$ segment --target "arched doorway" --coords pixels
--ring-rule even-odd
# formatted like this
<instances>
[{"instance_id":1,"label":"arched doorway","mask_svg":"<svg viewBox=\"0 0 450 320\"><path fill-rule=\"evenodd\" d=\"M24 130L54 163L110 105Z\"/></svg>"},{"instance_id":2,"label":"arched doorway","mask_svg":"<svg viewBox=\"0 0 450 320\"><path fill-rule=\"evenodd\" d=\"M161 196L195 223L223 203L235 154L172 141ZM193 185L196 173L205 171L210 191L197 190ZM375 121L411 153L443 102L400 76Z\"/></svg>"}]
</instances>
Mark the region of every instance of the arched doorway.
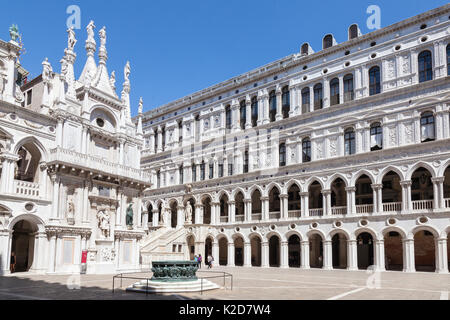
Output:
<instances>
[{"instance_id":1,"label":"arched doorway","mask_svg":"<svg viewBox=\"0 0 450 320\"><path fill-rule=\"evenodd\" d=\"M33 183L39 183L39 179L40 173L39 167L41 160L41 153L35 143L29 142L24 144L18 149L17 153L20 159L16 164L15 162L16 167L14 171L15 174L14 179Z\"/></svg>"},{"instance_id":2,"label":"arched doorway","mask_svg":"<svg viewBox=\"0 0 450 320\"><path fill-rule=\"evenodd\" d=\"M279 267L280 265L280 240L278 236L274 235L270 238L269 243L269 266L272 267Z\"/></svg>"},{"instance_id":3,"label":"arched doorway","mask_svg":"<svg viewBox=\"0 0 450 320\"><path fill-rule=\"evenodd\" d=\"M323 203L322 188L319 182L315 181L315 182L311 184L308 190L309 194L309 216L322 216L323 214Z\"/></svg>"},{"instance_id":4,"label":"arched doorway","mask_svg":"<svg viewBox=\"0 0 450 320\"><path fill-rule=\"evenodd\" d=\"M211 200L209 196L206 196L203 200L202 202L203 206L203 224L211 224Z\"/></svg>"},{"instance_id":5,"label":"arched doorway","mask_svg":"<svg viewBox=\"0 0 450 320\"><path fill-rule=\"evenodd\" d=\"M162 202L161 202L158 207L158 223L161 224L162 224L162 220L163 206Z\"/></svg>"},{"instance_id":6,"label":"arched doorway","mask_svg":"<svg viewBox=\"0 0 450 320\"><path fill-rule=\"evenodd\" d=\"M411 197L413 208L411 209L415 210L432 209L433 207L434 192L433 191L432 175L428 170L421 167L415 171L411 178L412 183L411 188Z\"/></svg>"},{"instance_id":7,"label":"arched doorway","mask_svg":"<svg viewBox=\"0 0 450 320\"><path fill-rule=\"evenodd\" d=\"M177 202L175 201L173 201L170 206L171 212L171 226L172 228L176 228L177 226L177 220L178 216L177 211Z\"/></svg>"},{"instance_id":8,"label":"arched doorway","mask_svg":"<svg viewBox=\"0 0 450 320\"><path fill-rule=\"evenodd\" d=\"M358 269L365 270L370 266L374 266L374 243L372 235L366 232L359 234L357 240L357 249L358 265Z\"/></svg>"},{"instance_id":9,"label":"arched doorway","mask_svg":"<svg viewBox=\"0 0 450 320\"><path fill-rule=\"evenodd\" d=\"M355 185L356 189L355 193L355 197L356 213L359 214L370 214L374 212L374 207L373 190L371 185L374 183L372 181L366 174L362 175L356 180Z\"/></svg>"},{"instance_id":10,"label":"arched doorway","mask_svg":"<svg viewBox=\"0 0 450 320\"><path fill-rule=\"evenodd\" d=\"M262 219L262 210L261 193L258 188L252 194L251 198L252 200L252 215L251 220L254 221L258 221Z\"/></svg>"},{"instance_id":11,"label":"arched doorway","mask_svg":"<svg viewBox=\"0 0 450 320\"><path fill-rule=\"evenodd\" d=\"M149 204L148 207L148 222L152 227L153 219L153 208L152 204Z\"/></svg>"},{"instance_id":12,"label":"arched doorway","mask_svg":"<svg viewBox=\"0 0 450 320\"><path fill-rule=\"evenodd\" d=\"M301 209L300 189L297 184L294 183L289 189L288 192L288 210L291 211L298 211L298 213Z\"/></svg>"},{"instance_id":13,"label":"arched doorway","mask_svg":"<svg viewBox=\"0 0 450 320\"><path fill-rule=\"evenodd\" d=\"M383 212L400 212L402 207L402 189L400 183L400 178L398 174L393 171L389 171L383 178L382 183L383 187L382 190L382 194Z\"/></svg>"},{"instance_id":14,"label":"arched doorway","mask_svg":"<svg viewBox=\"0 0 450 320\"><path fill-rule=\"evenodd\" d=\"M211 237L207 237L205 241L205 261L208 261L206 260L209 255L212 255L212 253L213 239Z\"/></svg>"},{"instance_id":15,"label":"arched doorway","mask_svg":"<svg viewBox=\"0 0 450 320\"><path fill-rule=\"evenodd\" d=\"M314 234L309 237L310 245L310 267L313 268L322 268L323 266L323 241L322 237L318 234Z\"/></svg>"},{"instance_id":16,"label":"arched doorway","mask_svg":"<svg viewBox=\"0 0 450 320\"><path fill-rule=\"evenodd\" d=\"M226 266L228 263L228 240L224 237L222 237L219 241L219 265Z\"/></svg>"},{"instance_id":17,"label":"arched doorway","mask_svg":"<svg viewBox=\"0 0 450 320\"><path fill-rule=\"evenodd\" d=\"M236 237L235 241L234 239L235 258L235 266L243 266L244 264L244 241L242 237Z\"/></svg>"},{"instance_id":18,"label":"arched doorway","mask_svg":"<svg viewBox=\"0 0 450 320\"><path fill-rule=\"evenodd\" d=\"M195 240L194 236L189 236L187 239L187 245L189 254L189 258L190 260L194 260L195 254Z\"/></svg>"},{"instance_id":19,"label":"arched doorway","mask_svg":"<svg viewBox=\"0 0 450 320\"><path fill-rule=\"evenodd\" d=\"M281 217L281 211L280 206L281 204L279 194L280 196L280 193L277 187L273 187L269 193L269 218L272 219L280 219Z\"/></svg>"},{"instance_id":20,"label":"arched doorway","mask_svg":"<svg viewBox=\"0 0 450 320\"><path fill-rule=\"evenodd\" d=\"M294 268L299 268L301 264L301 251L300 240L299 236L295 235L293 235L289 237L288 242L288 259L289 267Z\"/></svg>"},{"instance_id":21,"label":"arched doorway","mask_svg":"<svg viewBox=\"0 0 450 320\"><path fill-rule=\"evenodd\" d=\"M415 233L414 238L415 267L416 271L427 272L435 272L436 268L435 243L435 239L434 235L430 232L426 230L422 230Z\"/></svg>"},{"instance_id":22,"label":"arched doorway","mask_svg":"<svg viewBox=\"0 0 450 320\"><path fill-rule=\"evenodd\" d=\"M403 271L403 250L402 237L397 231L391 231L386 233L384 237L385 255L385 265L386 270L391 271Z\"/></svg>"},{"instance_id":23,"label":"arched doorway","mask_svg":"<svg viewBox=\"0 0 450 320\"><path fill-rule=\"evenodd\" d=\"M251 248L251 262L252 266L260 267L262 264L261 265L262 259L261 260L262 250L262 243L261 239L257 236L254 236L250 238Z\"/></svg>"},{"instance_id":24,"label":"arched doorway","mask_svg":"<svg viewBox=\"0 0 450 320\"><path fill-rule=\"evenodd\" d=\"M30 222L25 220L21 220L14 225L13 229L11 249L11 255L14 253L16 257L16 264L14 272L28 272L31 268L33 264L34 260L35 234L38 230L37 226Z\"/></svg>"},{"instance_id":25,"label":"arched doorway","mask_svg":"<svg viewBox=\"0 0 450 320\"><path fill-rule=\"evenodd\" d=\"M229 200L227 194L223 194L220 199L220 221L221 223L225 223L229 222L228 202Z\"/></svg>"},{"instance_id":26,"label":"arched doorway","mask_svg":"<svg viewBox=\"0 0 450 320\"><path fill-rule=\"evenodd\" d=\"M347 267L347 237L342 233L336 233L332 238L332 257L333 269L346 269Z\"/></svg>"},{"instance_id":27,"label":"arched doorway","mask_svg":"<svg viewBox=\"0 0 450 320\"><path fill-rule=\"evenodd\" d=\"M238 222L243 222L245 219L244 200L244 194L243 196L242 192L238 192L235 197L235 220Z\"/></svg>"}]
</instances>

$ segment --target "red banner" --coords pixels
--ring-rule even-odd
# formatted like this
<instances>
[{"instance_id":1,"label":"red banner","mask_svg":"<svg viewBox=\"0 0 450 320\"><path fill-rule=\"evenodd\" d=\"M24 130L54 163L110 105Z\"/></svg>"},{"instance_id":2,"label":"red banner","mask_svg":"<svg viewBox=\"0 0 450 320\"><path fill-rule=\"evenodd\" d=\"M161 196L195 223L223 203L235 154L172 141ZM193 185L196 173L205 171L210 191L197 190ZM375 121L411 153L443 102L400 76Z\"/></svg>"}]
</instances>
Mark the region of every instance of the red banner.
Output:
<instances>
[{"instance_id":1,"label":"red banner","mask_svg":"<svg viewBox=\"0 0 450 320\"><path fill-rule=\"evenodd\" d=\"M88 263L87 262L87 256L88 252L87 250L83 250L82 253L81 263L84 264Z\"/></svg>"}]
</instances>

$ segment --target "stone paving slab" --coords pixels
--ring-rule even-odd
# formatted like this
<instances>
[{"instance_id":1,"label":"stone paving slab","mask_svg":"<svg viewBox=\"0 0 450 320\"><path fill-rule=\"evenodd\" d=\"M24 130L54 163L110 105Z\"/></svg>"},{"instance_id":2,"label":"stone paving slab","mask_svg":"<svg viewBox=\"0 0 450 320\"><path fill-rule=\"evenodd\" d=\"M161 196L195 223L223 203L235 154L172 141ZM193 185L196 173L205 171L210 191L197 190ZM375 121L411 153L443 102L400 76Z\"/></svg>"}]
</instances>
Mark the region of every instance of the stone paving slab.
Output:
<instances>
[{"instance_id":1,"label":"stone paving slab","mask_svg":"<svg viewBox=\"0 0 450 320\"><path fill-rule=\"evenodd\" d=\"M229 278L224 282L223 278L208 279L223 287L221 289L202 293L156 294L149 294L129 293L125 292L126 287L139 280L123 279L122 288L118 288L121 280L116 279L116 293L112 294L112 275L83 275L79 276L18 274L0 277L0 300L62 299L63 300L184 300L193 299L244 300L378 300L448 300L450 289L450 274L386 272L374 275L363 271L350 272L343 270L328 271L313 269L309 270L268 268L231 268L217 267L212 271L227 272L233 274L233 291ZM151 277L150 273L145 274L131 274L127 276L142 277ZM205 273L200 273L201 277L210 275ZM76 289L79 280L81 288Z\"/></svg>"}]
</instances>

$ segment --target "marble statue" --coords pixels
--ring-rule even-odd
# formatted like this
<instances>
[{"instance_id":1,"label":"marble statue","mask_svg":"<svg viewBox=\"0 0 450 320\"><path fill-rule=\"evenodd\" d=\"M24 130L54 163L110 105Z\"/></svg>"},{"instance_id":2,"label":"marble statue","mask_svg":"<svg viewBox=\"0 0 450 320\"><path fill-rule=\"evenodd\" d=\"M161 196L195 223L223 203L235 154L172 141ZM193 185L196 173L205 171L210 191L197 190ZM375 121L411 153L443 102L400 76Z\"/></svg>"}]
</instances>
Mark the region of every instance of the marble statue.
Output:
<instances>
[{"instance_id":1,"label":"marble statue","mask_svg":"<svg viewBox=\"0 0 450 320\"><path fill-rule=\"evenodd\" d=\"M98 225L98 226L101 231L102 235L104 238L108 238L109 237L110 225L110 217L108 213L104 211L100 211L97 213Z\"/></svg>"},{"instance_id":2,"label":"marble statue","mask_svg":"<svg viewBox=\"0 0 450 320\"><path fill-rule=\"evenodd\" d=\"M44 62L42 62L43 70L42 74L42 78L44 82L49 82L51 79L53 71L51 65L48 61L48 58L45 58Z\"/></svg>"},{"instance_id":3,"label":"marble statue","mask_svg":"<svg viewBox=\"0 0 450 320\"><path fill-rule=\"evenodd\" d=\"M86 26L88 37L87 42L95 42L94 35L94 27L95 29L94 21L91 20L87 27Z\"/></svg>"},{"instance_id":4,"label":"marble statue","mask_svg":"<svg viewBox=\"0 0 450 320\"><path fill-rule=\"evenodd\" d=\"M68 34L68 49L72 51L73 51L74 47L77 42L76 37L75 39L75 35L74 28L72 27L67 30Z\"/></svg>"},{"instance_id":5,"label":"marble statue","mask_svg":"<svg viewBox=\"0 0 450 320\"><path fill-rule=\"evenodd\" d=\"M124 75L125 83L129 83L129 78L131 71L130 64L128 60L124 68Z\"/></svg>"},{"instance_id":6,"label":"marble statue","mask_svg":"<svg viewBox=\"0 0 450 320\"><path fill-rule=\"evenodd\" d=\"M192 221L193 210L192 207L191 203L188 202L186 206L185 212L186 222L190 224Z\"/></svg>"},{"instance_id":7,"label":"marble statue","mask_svg":"<svg viewBox=\"0 0 450 320\"><path fill-rule=\"evenodd\" d=\"M67 218L68 219L74 219L74 215L75 207L73 200L70 198L68 201Z\"/></svg>"},{"instance_id":8,"label":"marble statue","mask_svg":"<svg viewBox=\"0 0 450 320\"><path fill-rule=\"evenodd\" d=\"M60 62L61 64L61 76L65 77L67 75L68 69L68 64L65 58L63 58L63 60L62 58Z\"/></svg>"},{"instance_id":9,"label":"marble statue","mask_svg":"<svg viewBox=\"0 0 450 320\"><path fill-rule=\"evenodd\" d=\"M115 82L116 84L116 79L115 72L114 70L111 74L110 80L110 84L114 91L116 89Z\"/></svg>"},{"instance_id":10,"label":"marble statue","mask_svg":"<svg viewBox=\"0 0 450 320\"><path fill-rule=\"evenodd\" d=\"M126 211L126 224L128 227L132 227L133 225L133 203L130 203Z\"/></svg>"},{"instance_id":11,"label":"marble statue","mask_svg":"<svg viewBox=\"0 0 450 320\"><path fill-rule=\"evenodd\" d=\"M106 37L106 27L103 27L99 32L100 41L100 45L101 47L105 47L107 38Z\"/></svg>"},{"instance_id":12,"label":"marble statue","mask_svg":"<svg viewBox=\"0 0 450 320\"><path fill-rule=\"evenodd\" d=\"M141 114L142 114L143 110L143 99L141 96L139 103L138 113Z\"/></svg>"}]
</instances>

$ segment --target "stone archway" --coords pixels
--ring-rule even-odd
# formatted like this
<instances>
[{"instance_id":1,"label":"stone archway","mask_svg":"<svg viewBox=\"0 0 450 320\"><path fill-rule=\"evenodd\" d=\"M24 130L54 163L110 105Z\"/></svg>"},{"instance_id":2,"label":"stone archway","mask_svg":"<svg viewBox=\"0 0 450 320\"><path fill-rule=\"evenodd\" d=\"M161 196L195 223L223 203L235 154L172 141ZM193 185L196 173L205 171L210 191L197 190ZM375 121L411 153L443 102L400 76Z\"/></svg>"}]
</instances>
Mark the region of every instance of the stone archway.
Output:
<instances>
[{"instance_id":1,"label":"stone archway","mask_svg":"<svg viewBox=\"0 0 450 320\"><path fill-rule=\"evenodd\" d=\"M28 272L32 268L34 261L35 243L36 233L38 232L38 228L36 224L27 220L20 220L14 225L13 230L11 244L11 256L14 254L16 257L16 264L14 272ZM12 262L10 257L10 263Z\"/></svg>"},{"instance_id":2,"label":"stone archway","mask_svg":"<svg viewBox=\"0 0 450 320\"><path fill-rule=\"evenodd\" d=\"M174 201L173 201L170 206L171 214L171 226L172 228L176 228L178 223L178 216L177 207L178 207L176 202Z\"/></svg>"},{"instance_id":3,"label":"stone archway","mask_svg":"<svg viewBox=\"0 0 450 320\"><path fill-rule=\"evenodd\" d=\"M187 241L187 245L188 249L189 257L190 260L194 260L195 254L195 240L194 236L190 235L192 236L188 236Z\"/></svg>"},{"instance_id":4,"label":"stone archway","mask_svg":"<svg viewBox=\"0 0 450 320\"><path fill-rule=\"evenodd\" d=\"M362 232L364 233L359 234L357 238L357 251L358 265L358 269L365 270L374 265L374 241L372 235L366 232Z\"/></svg>"},{"instance_id":5,"label":"stone archway","mask_svg":"<svg viewBox=\"0 0 450 320\"><path fill-rule=\"evenodd\" d=\"M262 263L262 258L261 260L262 254L262 243L261 239L257 236L254 236L250 238L251 248L251 265L257 267L261 267Z\"/></svg>"},{"instance_id":6,"label":"stone archway","mask_svg":"<svg viewBox=\"0 0 450 320\"><path fill-rule=\"evenodd\" d=\"M291 235L288 240L288 259L289 267L294 268L299 268L301 265L301 250L300 239L298 235Z\"/></svg>"},{"instance_id":7,"label":"stone archway","mask_svg":"<svg viewBox=\"0 0 450 320\"><path fill-rule=\"evenodd\" d=\"M269 266L272 267L279 267L280 265L280 251L281 253L280 246L280 239L278 236L274 235L269 239Z\"/></svg>"},{"instance_id":8,"label":"stone archway","mask_svg":"<svg viewBox=\"0 0 450 320\"><path fill-rule=\"evenodd\" d=\"M426 230L422 230L414 233L414 243L415 263L415 267L416 271L427 272L436 272L436 264L435 239L434 235L430 232Z\"/></svg>"},{"instance_id":9,"label":"stone archway","mask_svg":"<svg viewBox=\"0 0 450 320\"><path fill-rule=\"evenodd\" d=\"M348 240L346 236L342 232L335 234L332 238L332 261L333 269L345 269L348 267L347 264L347 242Z\"/></svg>"},{"instance_id":10,"label":"stone archway","mask_svg":"<svg viewBox=\"0 0 450 320\"><path fill-rule=\"evenodd\" d=\"M323 241L322 237L318 234L313 234L309 237L310 247L310 267L313 268L322 268L323 266Z\"/></svg>"},{"instance_id":11,"label":"stone archway","mask_svg":"<svg viewBox=\"0 0 450 320\"><path fill-rule=\"evenodd\" d=\"M242 237L236 237L235 241L234 239L235 261L235 266L243 266L244 264L244 241Z\"/></svg>"},{"instance_id":12,"label":"stone archway","mask_svg":"<svg viewBox=\"0 0 450 320\"><path fill-rule=\"evenodd\" d=\"M219 241L219 265L226 266L228 263L228 240L224 237L222 237Z\"/></svg>"},{"instance_id":13,"label":"stone archway","mask_svg":"<svg viewBox=\"0 0 450 320\"><path fill-rule=\"evenodd\" d=\"M209 255L212 255L213 241L211 237L207 237L205 241L205 261L208 261L206 260Z\"/></svg>"},{"instance_id":14,"label":"stone archway","mask_svg":"<svg viewBox=\"0 0 450 320\"><path fill-rule=\"evenodd\" d=\"M385 260L386 270L391 271L401 271L404 269L403 256L403 247L402 236L396 231L391 231L386 233L384 237L385 255Z\"/></svg>"}]
</instances>

